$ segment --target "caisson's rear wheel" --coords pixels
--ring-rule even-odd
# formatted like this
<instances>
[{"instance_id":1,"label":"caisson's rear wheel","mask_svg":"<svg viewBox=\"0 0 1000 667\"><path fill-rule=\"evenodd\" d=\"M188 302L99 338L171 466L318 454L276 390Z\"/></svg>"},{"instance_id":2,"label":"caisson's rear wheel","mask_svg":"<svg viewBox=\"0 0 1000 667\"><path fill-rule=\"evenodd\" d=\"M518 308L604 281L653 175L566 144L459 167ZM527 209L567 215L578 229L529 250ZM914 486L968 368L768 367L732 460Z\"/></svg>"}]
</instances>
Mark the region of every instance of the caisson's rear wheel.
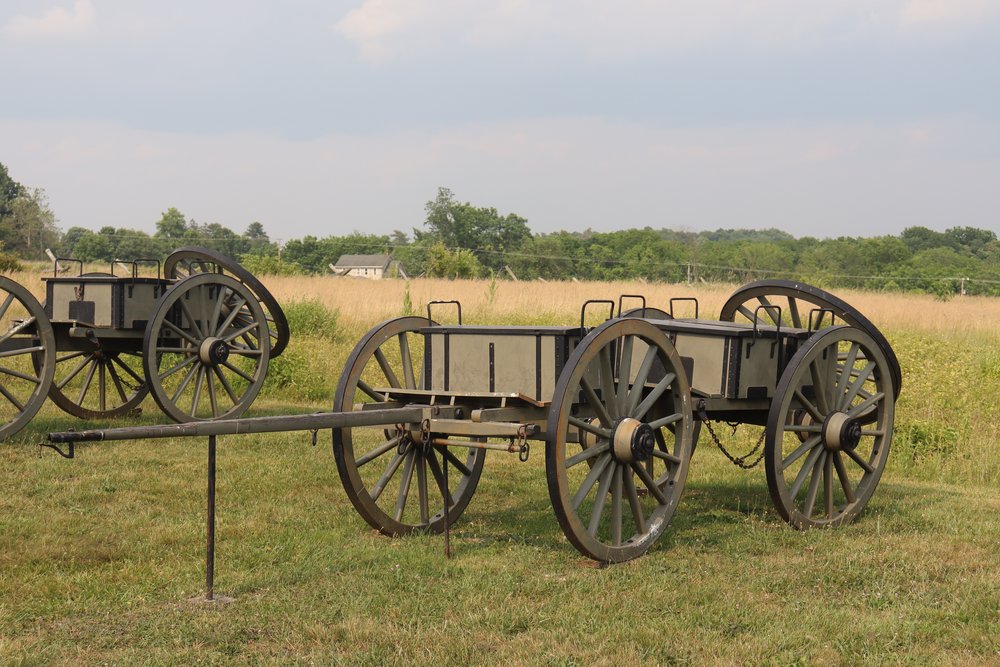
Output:
<instances>
[{"instance_id":1,"label":"caisson's rear wheel","mask_svg":"<svg viewBox=\"0 0 1000 667\"><path fill-rule=\"evenodd\" d=\"M348 497L359 513L370 525L384 534L394 536L420 531L442 532L445 524L444 506L447 497L449 522L454 523L470 502L483 470L486 450L476 448L435 446L424 442L420 433L413 433L401 424L385 423L372 426L333 429L333 448L339 474ZM431 324L426 318L402 317L382 323L363 337L349 357L337 388L333 410L339 412L369 409L375 404L387 402L380 388L421 388L424 370L423 336L418 330Z\"/></svg>"},{"instance_id":2,"label":"caisson's rear wheel","mask_svg":"<svg viewBox=\"0 0 1000 667\"><path fill-rule=\"evenodd\" d=\"M174 279L181 279L203 273L214 273L226 275L235 279L247 287L258 300L267 320L270 344L270 358L276 358L281 354L289 342L290 335L288 323L285 314L275 298L257 278L234 259L225 254L204 247L183 247L172 252L164 262L164 277ZM250 324L250 320L241 317L237 324Z\"/></svg>"},{"instance_id":3,"label":"caisson's rear wheel","mask_svg":"<svg viewBox=\"0 0 1000 667\"><path fill-rule=\"evenodd\" d=\"M567 538L582 554L601 562L620 562L640 556L650 548L669 525L682 493L690 460L693 420L689 386L679 357L665 334L647 321L632 318L607 321L589 334L574 350L559 377L548 416L546 471L550 498L558 520Z\"/></svg>"},{"instance_id":4,"label":"caisson's rear wheel","mask_svg":"<svg viewBox=\"0 0 1000 667\"><path fill-rule=\"evenodd\" d=\"M765 462L769 491L779 514L792 526L801 529L819 526L835 526L849 522L863 510L878 484L888 458L893 427L895 395L889 365L876 341L863 330L839 325L814 334L791 359L778 383L769 414L765 439Z\"/></svg>"},{"instance_id":5,"label":"caisson's rear wheel","mask_svg":"<svg viewBox=\"0 0 1000 667\"><path fill-rule=\"evenodd\" d=\"M761 323L774 325L778 323L779 314L783 326L823 328L845 323L863 331L875 341L884 355L894 389L894 396L898 398L902 382L901 368L894 352L885 337L873 323L855 308L835 295L805 283L785 280L762 280L747 284L737 289L724 304L720 313L720 320L754 322L755 316Z\"/></svg>"}]
</instances>

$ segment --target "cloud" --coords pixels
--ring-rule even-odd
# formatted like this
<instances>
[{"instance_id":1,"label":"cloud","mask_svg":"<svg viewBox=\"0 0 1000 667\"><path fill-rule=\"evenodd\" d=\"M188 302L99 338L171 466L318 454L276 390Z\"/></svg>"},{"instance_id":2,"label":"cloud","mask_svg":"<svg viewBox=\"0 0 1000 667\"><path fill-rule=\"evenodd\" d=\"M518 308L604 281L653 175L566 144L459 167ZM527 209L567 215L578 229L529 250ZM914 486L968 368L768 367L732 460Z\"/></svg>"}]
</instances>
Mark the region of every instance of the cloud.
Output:
<instances>
[{"instance_id":1,"label":"cloud","mask_svg":"<svg viewBox=\"0 0 1000 667\"><path fill-rule=\"evenodd\" d=\"M974 25L980 21L1000 14L1000 4L993 0L908 0L902 9L901 16L904 22L911 23L944 23Z\"/></svg>"},{"instance_id":2,"label":"cloud","mask_svg":"<svg viewBox=\"0 0 1000 667\"><path fill-rule=\"evenodd\" d=\"M11 36L23 38L46 37L55 37L85 33L92 29L96 23L96 10L91 0L76 0L70 9L58 7L49 10L40 16L17 15L11 18L3 27L3 32Z\"/></svg>"},{"instance_id":3,"label":"cloud","mask_svg":"<svg viewBox=\"0 0 1000 667\"><path fill-rule=\"evenodd\" d=\"M595 0L366 0L336 23L333 30L358 46L361 59L375 63L454 50L543 49L600 60L633 59L663 53L704 49L809 49L859 38L880 39L900 33L913 24L973 27L981 20L1000 15L1000 4L993 0L831 0L816 2L793 0L623 0L613 3Z\"/></svg>"}]
</instances>

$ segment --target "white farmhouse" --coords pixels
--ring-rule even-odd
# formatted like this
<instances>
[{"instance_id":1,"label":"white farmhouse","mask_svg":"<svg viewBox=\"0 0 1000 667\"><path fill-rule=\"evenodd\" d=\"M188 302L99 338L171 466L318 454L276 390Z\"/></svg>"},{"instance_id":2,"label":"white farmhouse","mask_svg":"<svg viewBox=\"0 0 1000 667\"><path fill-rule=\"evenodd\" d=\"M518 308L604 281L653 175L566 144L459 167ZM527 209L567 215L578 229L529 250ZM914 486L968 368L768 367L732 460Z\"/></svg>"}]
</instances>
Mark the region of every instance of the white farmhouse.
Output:
<instances>
[{"instance_id":1,"label":"white farmhouse","mask_svg":"<svg viewBox=\"0 0 1000 667\"><path fill-rule=\"evenodd\" d=\"M336 275L357 277L373 279L380 279L391 276L407 277L400 263L387 254L377 254L375 255L342 255L335 264L331 264L330 268Z\"/></svg>"}]
</instances>

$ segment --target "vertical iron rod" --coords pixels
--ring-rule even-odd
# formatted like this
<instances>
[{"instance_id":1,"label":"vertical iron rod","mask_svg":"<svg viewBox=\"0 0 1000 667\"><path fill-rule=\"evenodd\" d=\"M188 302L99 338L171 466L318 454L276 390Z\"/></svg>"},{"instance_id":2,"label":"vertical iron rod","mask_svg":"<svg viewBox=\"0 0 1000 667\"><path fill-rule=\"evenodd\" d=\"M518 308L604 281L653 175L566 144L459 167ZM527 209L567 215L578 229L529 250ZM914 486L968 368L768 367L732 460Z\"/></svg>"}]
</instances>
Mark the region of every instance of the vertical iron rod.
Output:
<instances>
[{"instance_id":1,"label":"vertical iron rod","mask_svg":"<svg viewBox=\"0 0 1000 667\"><path fill-rule=\"evenodd\" d=\"M206 585L205 598L208 602L214 599L214 572L215 550L215 501L216 479L216 435L210 435L208 439L208 472L207 495L207 531L206 554Z\"/></svg>"},{"instance_id":2,"label":"vertical iron rod","mask_svg":"<svg viewBox=\"0 0 1000 667\"><path fill-rule=\"evenodd\" d=\"M444 524L445 546L445 553L446 559L450 559L451 555L450 544L450 532L449 499L450 493L448 479L448 460L446 456L443 456L442 465L443 465L444 497ZM447 451L446 447L443 452Z\"/></svg>"}]
</instances>

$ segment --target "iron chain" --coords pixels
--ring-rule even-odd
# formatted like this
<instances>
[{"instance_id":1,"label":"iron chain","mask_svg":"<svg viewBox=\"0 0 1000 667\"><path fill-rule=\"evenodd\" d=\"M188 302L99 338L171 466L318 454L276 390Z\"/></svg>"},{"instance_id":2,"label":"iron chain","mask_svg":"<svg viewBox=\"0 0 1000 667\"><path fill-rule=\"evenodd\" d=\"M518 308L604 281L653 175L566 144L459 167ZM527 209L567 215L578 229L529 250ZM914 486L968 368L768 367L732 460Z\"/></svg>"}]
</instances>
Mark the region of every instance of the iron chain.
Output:
<instances>
[{"instance_id":1,"label":"iron chain","mask_svg":"<svg viewBox=\"0 0 1000 667\"><path fill-rule=\"evenodd\" d=\"M756 467L762 460L765 452L762 448L766 432L766 429L762 431L760 436L755 445L749 452L740 457L733 456L723 445L713 428L709 420L703 420L713 441L722 452L732 463L741 468L748 470ZM751 462L747 464L747 460L759 451L758 456ZM733 429L735 435L736 424L729 424Z\"/></svg>"}]
</instances>

